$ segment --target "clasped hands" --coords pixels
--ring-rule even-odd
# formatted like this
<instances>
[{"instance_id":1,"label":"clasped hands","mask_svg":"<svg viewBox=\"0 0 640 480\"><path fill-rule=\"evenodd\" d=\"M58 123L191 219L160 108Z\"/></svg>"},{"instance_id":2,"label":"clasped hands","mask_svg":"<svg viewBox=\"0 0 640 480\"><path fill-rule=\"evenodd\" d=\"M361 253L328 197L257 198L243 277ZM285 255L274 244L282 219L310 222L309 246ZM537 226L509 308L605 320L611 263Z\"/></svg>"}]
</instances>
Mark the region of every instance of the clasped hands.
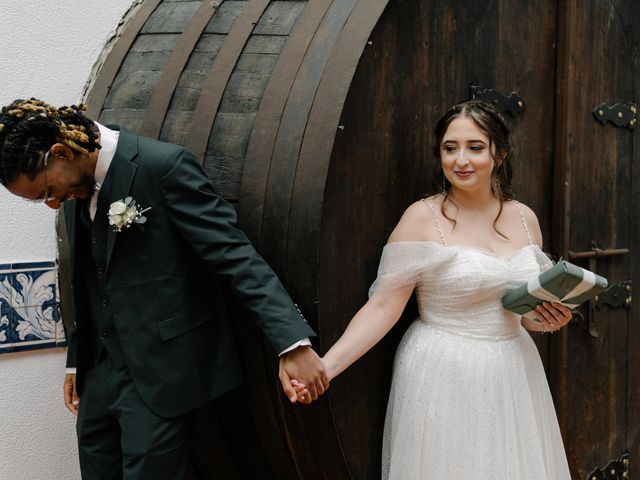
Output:
<instances>
[{"instance_id":1,"label":"clasped hands","mask_svg":"<svg viewBox=\"0 0 640 480\"><path fill-rule=\"evenodd\" d=\"M281 356L279 364L279 378L281 382L283 390L291 403L300 402L304 404L309 404L313 401L317 400L319 396L325 393L329 386L329 378L326 367L323 361L310 346L301 346Z\"/></svg>"}]
</instances>

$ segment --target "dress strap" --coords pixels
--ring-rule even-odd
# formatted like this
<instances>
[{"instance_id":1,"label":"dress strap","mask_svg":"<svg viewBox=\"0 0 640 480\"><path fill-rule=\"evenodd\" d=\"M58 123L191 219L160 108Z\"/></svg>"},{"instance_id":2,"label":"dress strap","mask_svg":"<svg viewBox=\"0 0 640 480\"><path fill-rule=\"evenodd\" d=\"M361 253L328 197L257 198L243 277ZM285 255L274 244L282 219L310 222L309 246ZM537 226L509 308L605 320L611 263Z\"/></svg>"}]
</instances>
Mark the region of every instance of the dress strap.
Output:
<instances>
[{"instance_id":1,"label":"dress strap","mask_svg":"<svg viewBox=\"0 0 640 480\"><path fill-rule=\"evenodd\" d=\"M448 246L444 236L444 234L440 224L438 215L432 203L426 199L422 200L429 206L432 212L434 218L435 224L439 234L441 242L444 246Z\"/></svg>"},{"instance_id":2,"label":"dress strap","mask_svg":"<svg viewBox=\"0 0 640 480\"><path fill-rule=\"evenodd\" d=\"M524 214L520 205L518 201L514 200L514 202L519 212L521 222L529 240L529 244L534 244L534 242L525 219Z\"/></svg>"}]
</instances>

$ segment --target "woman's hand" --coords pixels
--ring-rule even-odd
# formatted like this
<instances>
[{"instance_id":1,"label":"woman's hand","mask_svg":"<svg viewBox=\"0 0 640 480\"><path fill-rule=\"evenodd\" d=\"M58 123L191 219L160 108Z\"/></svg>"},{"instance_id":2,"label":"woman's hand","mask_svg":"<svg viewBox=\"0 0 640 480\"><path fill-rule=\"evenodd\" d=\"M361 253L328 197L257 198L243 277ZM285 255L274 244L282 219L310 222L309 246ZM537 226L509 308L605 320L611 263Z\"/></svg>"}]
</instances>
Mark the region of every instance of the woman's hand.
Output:
<instances>
[{"instance_id":1,"label":"woman's hand","mask_svg":"<svg viewBox=\"0 0 640 480\"><path fill-rule=\"evenodd\" d=\"M291 379L291 384L295 390L296 396L296 401L304 404L308 404L312 402L309 392L304 383L301 382L296 379ZM332 380L334 375L330 373L329 367L323 356L320 360L324 367L329 381Z\"/></svg>"},{"instance_id":2,"label":"woman's hand","mask_svg":"<svg viewBox=\"0 0 640 480\"><path fill-rule=\"evenodd\" d=\"M309 395L309 392L305 385L296 379L291 379L291 384L295 390L296 396L296 401L305 404L311 403L311 399Z\"/></svg>"},{"instance_id":3,"label":"woman's hand","mask_svg":"<svg viewBox=\"0 0 640 480\"><path fill-rule=\"evenodd\" d=\"M567 307L559 303L545 302L535 309L538 319L542 324L544 332L553 332L562 328L571 320L572 316L571 310Z\"/></svg>"}]
</instances>

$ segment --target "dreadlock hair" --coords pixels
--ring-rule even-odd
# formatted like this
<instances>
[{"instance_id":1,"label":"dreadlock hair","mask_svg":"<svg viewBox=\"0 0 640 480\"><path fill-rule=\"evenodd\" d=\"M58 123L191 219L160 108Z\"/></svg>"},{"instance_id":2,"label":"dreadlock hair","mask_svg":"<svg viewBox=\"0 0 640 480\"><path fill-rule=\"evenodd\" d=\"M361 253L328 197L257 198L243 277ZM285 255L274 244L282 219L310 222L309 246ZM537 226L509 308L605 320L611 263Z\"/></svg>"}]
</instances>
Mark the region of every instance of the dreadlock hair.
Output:
<instances>
[{"instance_id":1,"label":"dreadlock hair","mask_svg":"<svg viewBox=\"0 0 640 480\"><path fill-rule=\"evenodd\" d=\"M433 183L437 192L443 195L444 199L441 208L442 215L453 222L455 227L456 219L449 218L444 211L444 204L449 198L450 189L451 185L445 177L441 162L441 143L450 124L457 118L469 118L489 139L489 152L495 145L495 154L491 153L495 163L492 173L491 189L494 196L500 201L500 208L493 224L494 229L497 233L506 238L496 227L497 222L503 210L504 202L514 199L511 185L512 177L511 158L513 154L513 149L510 143L510 133L502 115L490 104L480 100L468 100L452 106L439 120L434 130L435 142L433 148L434 155L436 159L436 165L433 176Z\"/></svg>"},{"instance_id":2,"label":"dreadlock hair","mask_svg":"<svg viewBox=\"0 0 640 480\"><path fill-rule=\"evenodd\" d=\"M0 183L7 187L23 173L32 180L43 166L45 153L56 143L62 143L78 154L86 155L101 147L97 142L98 135L93 122L81 113L87 108L82 104L57 108L33 97L28 100L17 99L0 110Z\"/></svg>"}]
</instances>

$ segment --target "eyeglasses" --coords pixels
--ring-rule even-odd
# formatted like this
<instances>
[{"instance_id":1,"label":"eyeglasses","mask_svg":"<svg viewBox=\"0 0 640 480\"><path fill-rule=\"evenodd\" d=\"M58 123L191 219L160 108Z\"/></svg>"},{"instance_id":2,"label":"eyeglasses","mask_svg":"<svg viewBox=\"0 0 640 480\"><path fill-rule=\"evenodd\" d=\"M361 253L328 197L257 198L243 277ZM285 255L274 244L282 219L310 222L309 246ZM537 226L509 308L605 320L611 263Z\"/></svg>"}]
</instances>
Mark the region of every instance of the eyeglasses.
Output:
<instances>
[{"instance_id":1,"label":"eyeglasses","mask_svg":"<svg viewBox=\"0 0 640 480\"><path fill-rule=\"evenodd\" d=\"M49 191L47 173L48 163L49 159L50 151L47 151L44 156L43 168L44 174L44 181L45 189L44 194L42 197L35 199L25 198L23 199L31 203L39 203L37 204L43 203L45 204L52 201L57 198L54 196L49 197Z\"/></svg>"}]
</instances>

